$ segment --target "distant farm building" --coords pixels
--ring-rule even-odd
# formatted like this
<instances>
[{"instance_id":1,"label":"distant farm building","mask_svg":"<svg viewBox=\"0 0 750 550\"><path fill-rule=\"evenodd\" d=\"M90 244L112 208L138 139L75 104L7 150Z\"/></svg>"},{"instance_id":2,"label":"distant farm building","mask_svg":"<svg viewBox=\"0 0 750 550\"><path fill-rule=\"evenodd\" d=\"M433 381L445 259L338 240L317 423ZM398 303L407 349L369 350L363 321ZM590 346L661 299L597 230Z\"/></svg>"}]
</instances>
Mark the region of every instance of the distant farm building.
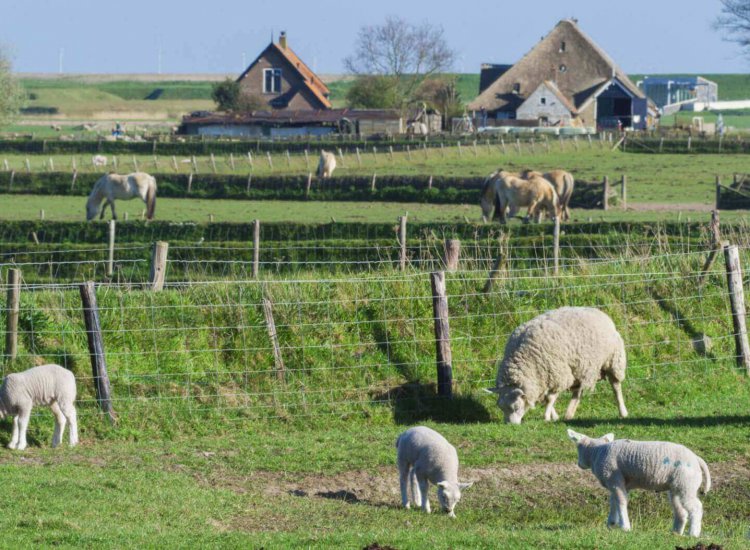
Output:
<instances>
[{"instance_id":1,"label":"distant farm building","mask_svg":"<svg viewBox=\"0 0 750 550\"><path fill-rule=\"evenodd\" d=\"M517 125L599 127L645 128L656 114L655 106L649 102L646 96L599 46L580 30L575 20L567 19L560 22L515 65L484 64L480 77L480 95L469 105L479 126Z\"/></svg>"},{"instance_id":2,"label":"distant farm building","mask_svg":"<svg viewBox=\"0 0 750 550\"><path fill-rule=\"evenodd\" d=\"M718 102L718 85L714 82L699 76L674 76L662 76L646 77L638 83L639 88L661 109L672 111L679 110L681 106L697 102L707 104Z\"/></svg>"},{"instance_id":3,"label":"distant farm building","mask_svg":"<svg viewBox=\"0 0 750 550\"><path fill-rule=\"evenodd\" d=\"M323 110L332 108L328 98L330 91L319 77L288 47L286 32L281 32L278 43L271 42L237 79L241 89L241 93L259 98L272 109L311 110Z\"/></svg>"}]
</instances>

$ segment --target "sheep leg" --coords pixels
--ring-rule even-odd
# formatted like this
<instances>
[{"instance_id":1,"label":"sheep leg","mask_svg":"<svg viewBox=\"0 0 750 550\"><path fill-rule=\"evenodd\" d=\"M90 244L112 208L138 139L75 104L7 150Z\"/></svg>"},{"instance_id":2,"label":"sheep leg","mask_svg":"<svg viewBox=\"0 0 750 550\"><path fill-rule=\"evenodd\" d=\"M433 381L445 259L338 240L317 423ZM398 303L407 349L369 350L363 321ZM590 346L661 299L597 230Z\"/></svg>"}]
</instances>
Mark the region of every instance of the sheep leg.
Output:
<instances>
[{"instance_id":1,"label":"sheep leg","mask_svg":"<svg viewBox=\"0 0 750 550\"><path fill-rule=\"evenodd\" d=\"M609 502L610 508L609 515L607 521L607 526L610 528L619 525L620 521L619 511L618 510L617 501L615 497L614 492L610 492Z\"/></svg>"},{"instance_id":2,"label":"sheep leg","mask_svg":"<svg viewBox=\"0 0 750 550\"><path fill-rule=\"evenodd\" d=\"M673 525L673 532L677 534L682 535L684 532L688 517L688 512L683 506L678 496L669 491L668 494L668 498L672 507L674 520Z\"/></svg>"},{"instance_id":3,"label":"sheep leg","mask_svg":"<svg viewBox=\"0 0 750 550\"><path fill-rule=\"evenodd\" d=\"M26 435L30 417L31 408L30 406L27 408L19 410L18 419L18 444L16 448L18 450L24 450L27 446L27 442Z\"/></svg>"},{"instance_id":4,"label":"sheep leg","mask_svg":"<svg viewBox=\"0 0 750 550\"><path fill-rule=\"evenodd\" d=\"M410 503L408 497L408 487L409 469L409 465L403 462L398 461L400 489L401 493L402 505L404 508L409 509L410 507Z\"/></svg>"},{"instance_id":5,"label":"sheep leg","mask_svg":"<svg viewBox=\"0 0 750 550\"><path fill-rule=\"evenodd\" d=\"M17 449L18 445L19 431L18 415L13 416L13 424L12 435L11 440L8 445L8 448L13 449Z\"/></svg>"},{"instance_id":6,"label":"sheep leg","mask_svg":"<svg viewBox=\"0 0 750 550\"><path fill-rule=\"evenodd\" d=\"M419 488L421 495L421 506L424 511L429 514L431 511L429 500L428 490L429 484L428 479L424 476L417 475L417 480Z\"/></svg>"},{"instance_id":7,"label":"sheep leg","mask_svg":"<svg viewBox=\"0 0 750 550\"><path fill-rule=\"evenodd\" d=\"M573 419L580 401L582 394L583 388L579 385L572 388L573 395L566 411L564 418L565 420L569 420Z\"/></svg>"},{"instance_id":8,"label":"sheep leg","mask_svg":"<svg viewBox=\"0 0 750 550\"><path fill-rule=\"evenodd\" d=\"M622 485L619 484L612 489L616 506L616 510L619 515L619 526L625 531L631 531L631 526L627 509L628 499L627 492Z\"/></svg>"},{"instance_id":9,"label":"sheep leg","mask_svg":"<svg viewBox=\"0 0 750 550\"><path fill-rule=\"evenodd\" d=\"M700 501L697 497L693 496L685 499L682 498L684 507L688 513L690 527L689 528L689 535L693 537L699 537L701 532L701 526L703 511L702 503Z\"/></svg>"},{"instance_id":10,"label":"sheep leg","mask_svg":"<svg viewBox=\"0 0 750 550\"><path fill-rule=\"evenodd\" d=\"M545 421L555 421L559 419L559 417L554 408L555 403L557 398L559 394L555 393L556 394L548 394L546 397L546 401L547 405L545 411L545 415L544 417Z\"/></svg>"},{"instance_id":11,"label":"sheep leg","mask_svg":"<svg viewBox=\"0 0 750 550\"><path fill-rule=\"evenodd\" d=\"M61 404L60 408L63 414L69 423L69 443L71 447L76 445L78 442L77 417L77 413L74 405L72 403L68 404ZM62 442L62 431L60 442Z\"/></svg>"},{"instance_id":12,"label":"sheep leg","mask_svg":"<svg viewBox=\"0 0 750 550\"><path fill-rule=\"evenodd\" d=\"M411 501L414 506L421 506L421 494L418 482L417 481L416 471L412 467L409 478L409 482L411 493Z\"/></svg>"},{"instance_id":13,"label":"sheep leg","mask_svg":"<svg viewBox=\"0 0 750 550\"><path fill-rule=\"evenodd\" d=\"M619 413L622 418L626 418L628 416L628 412L625 406L623 395L622 396L621 383L618 381L610 378L610 382L613 389L619 410Z\"/></svg>"},{"instance_id":14,"label":"sheep leg","mask_svg":"<svg viewBox=\"0 0 750 550\"><path fill-rule=\"evenodd\" d=\"M55 448L61 444L66 423L66 419L61 410L57 402L52 402L50 408L54 416L55 420L52 442L52 447Z\"/></svg>"}]
</instances>

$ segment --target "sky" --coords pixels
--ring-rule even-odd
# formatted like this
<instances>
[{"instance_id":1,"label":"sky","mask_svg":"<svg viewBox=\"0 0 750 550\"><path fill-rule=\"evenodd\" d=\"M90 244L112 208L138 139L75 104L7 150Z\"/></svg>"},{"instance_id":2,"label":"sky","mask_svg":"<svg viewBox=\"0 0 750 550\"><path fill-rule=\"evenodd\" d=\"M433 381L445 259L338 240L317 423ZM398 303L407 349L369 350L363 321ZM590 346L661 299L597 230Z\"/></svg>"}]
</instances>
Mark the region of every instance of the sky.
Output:
<instances>
[{"instance_id":1,"label":"sky","mask_svg":"<svg viewBox=\"0 0 750 550\"><path fill-rule=\"evenodd\" d=\"M281 30L287 31L289 46L318 74L344 74L343 58L353 51L358 28L382 22L387 15L397 15L413 23L429 22L443 27L448 44L457 54L454 71L478 73L482 62L513 63L519 59L562 18L577 17L580 27L628 73L750 73L750 59L743 57L735 44L724 40L711 24L720 12L720 0L693 2L682 0L527 0L523 1L491 0L377 0L221 0L217 2L141 0L120 2L85 0L0 0L0 44L10 56L15 72L58 73L90 73L240 73Z\"/></svg>"}]
</instances>

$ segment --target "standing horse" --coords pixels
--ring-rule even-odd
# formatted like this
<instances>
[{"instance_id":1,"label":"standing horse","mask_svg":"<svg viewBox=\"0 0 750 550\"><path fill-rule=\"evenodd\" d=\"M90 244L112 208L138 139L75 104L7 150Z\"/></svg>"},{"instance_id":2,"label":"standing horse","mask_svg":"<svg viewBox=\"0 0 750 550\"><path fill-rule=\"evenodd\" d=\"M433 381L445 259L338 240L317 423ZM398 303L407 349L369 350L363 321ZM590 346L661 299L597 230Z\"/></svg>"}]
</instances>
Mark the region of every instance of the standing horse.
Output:
<instances>
[{"instance_id":1,"label":"standing horse","mask_svg":"<svg viewBox=\"0 0 750 550\"><path fill-rule=\"evenodd\" d=\"M328 152L324 150L321 150L319 162L317 170L317 174L319 178L323 179L331 177L336 167L336 159L335 154Z\"/></svg>"},{"instance_id":2,"label":"standing horse","mask_svg":"<svg viewBox=\"0 0 750 550\"><path fill-rule=\"evenodd\" d=\"M113 219L117 219L114 203L115 199L128 200L138 197L142 199L147 207L146 218L150 220L154 217L156 199L156 181L154 177L144 172L137 172L125 175L110 173L101 177L95 184L88 198L86 205L87 221L92 220L96 215L102 202L105 201L101 209L100 219L103 219L106 207L110 206Z\"/></svg>"},{"instance_id":3,"label":"standing horse","mask_svg":"<svg viewBox=\"0 0 750 550\"><path fill-rule=\"evenodd\" d=\"M503 171L499 171L492 174L485 182L481 202L483 217L486 221L494 205L495 209L495 218L499 218L501 224L506 222L506 208L510 217L514 217L522 206L528 206L527 219L534 218L538 223L541 219L542 210L546 208L551 218L560 215L560 203L556 192L551 183L539 175L532 173L528 179L523 179L514 174Z\"/></svg>"},{"instance_id":4,"label":"standing horse","mask_svg":"<svg viewBox=\"0 0 750 550\"><path fill-rule=\"evenodd\" d=\"M521 176L527 179L532 174L540 175L549 181L555 189L559 198L561 211L564 220L570 220L570 214L569 205L574 189L574 178L572 174L564 170L555 169L543 174L529 170L522 172Z\"/></svg>"}]
</instances>

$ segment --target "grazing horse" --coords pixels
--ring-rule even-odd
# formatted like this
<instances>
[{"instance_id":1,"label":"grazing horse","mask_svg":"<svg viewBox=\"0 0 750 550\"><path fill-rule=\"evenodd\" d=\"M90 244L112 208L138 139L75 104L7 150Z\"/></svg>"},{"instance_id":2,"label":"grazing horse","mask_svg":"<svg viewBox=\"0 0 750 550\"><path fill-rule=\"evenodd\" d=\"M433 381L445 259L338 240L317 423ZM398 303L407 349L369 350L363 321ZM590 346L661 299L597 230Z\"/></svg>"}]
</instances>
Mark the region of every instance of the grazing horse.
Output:
<instances>
[{"instance_id":1,"label":"grazing horse","mask_svg":"<svg viewBox=\"0 0 750 550\"><path fill-rule=\"evenodd\" d=\"M136 172L125 175L110 173L101 177L95 184L88 198L86 205L87 222L95 217L103 200L105 202L101 209L100 219L103 219L106 207L110 206L113 219L117 219L114 203L115 199L129 200L139 196L147 205L146 218L150 220L154 217L156 198L156 181L154 177L144 172Z\"/></svg>"},{"instance_id":2,"label":"grazing horse","mask_svg":"<svg viewBox=\"0 0 750 550\"><path fill-rule=\"evenodd\" d=\"M488 177L483 188L481 203L484 220L488 218L494 205L495 209L495 218L499 218L501 223L506 223L506 208L511 218L516 215L520 207L527 206L528 210L526 220L534 218L537 222L541 221L542 210L546 209L551 217L560 216L560 203L556 192L551 183L544 178L536 174L531 174L528 179L524 179L515 174L499 170Z\"/></svg>"},{"instance_id":3,"label":"grazing horse","mask_svg":"<svg viewBox=\"0 0 750 550\"><path fill-rule=\"evenodd\" d=\"M317 176L324 179L331 177L336 167L336 159L335 154L322 150L321 150L319 163L317 170Z\"/></svg>"},{"instance_id":4,"label":"grazing horse","mask_svg":"<svg viewBox=\"0 0 750 550\"><path fill-rule=\"evenodd\" d=\"M570 214L569 205L574 189L574 178L572 174L564 170L552 170L543 174L529 170L522 172L521 176L528 179L531 174L535 174L540 175L549 181L555 189L559 198L561 211L564 220L570 220Z\"/></svg>"}]
</instances>

